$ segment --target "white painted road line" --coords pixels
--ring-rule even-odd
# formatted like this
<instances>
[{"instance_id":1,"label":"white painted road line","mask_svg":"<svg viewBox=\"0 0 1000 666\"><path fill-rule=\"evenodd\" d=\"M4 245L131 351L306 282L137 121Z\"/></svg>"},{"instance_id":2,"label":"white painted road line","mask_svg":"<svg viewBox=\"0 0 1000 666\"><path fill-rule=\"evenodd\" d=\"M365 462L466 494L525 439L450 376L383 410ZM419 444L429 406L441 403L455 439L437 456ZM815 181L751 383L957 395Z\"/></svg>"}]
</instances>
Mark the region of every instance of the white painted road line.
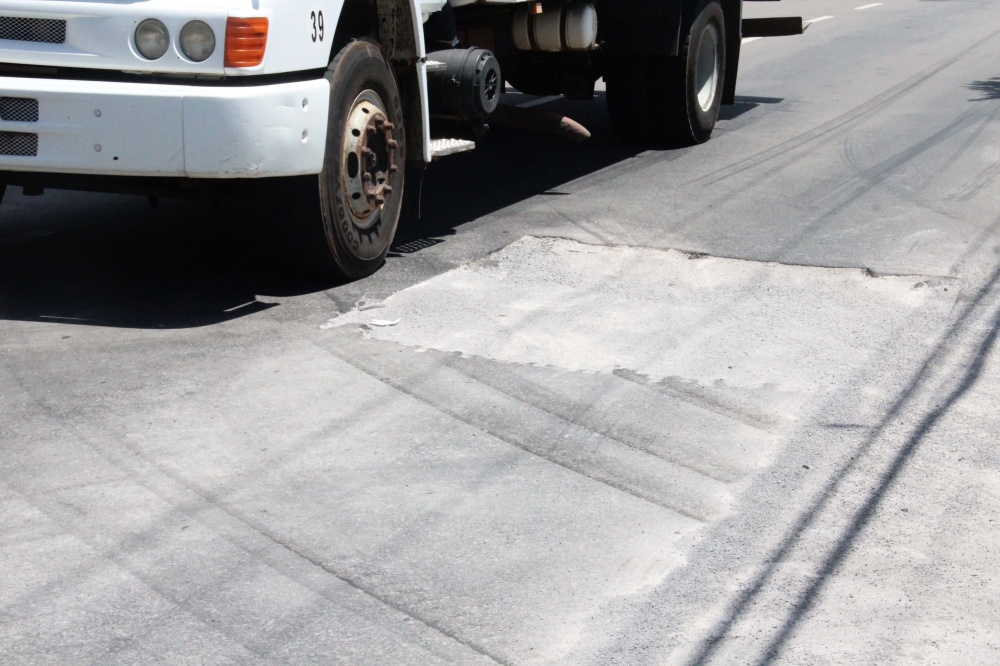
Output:
<instances>
[{"instance_id":1,"label":"white painted road line","mask_svg":"<svg viewBox=\"0 0 1000 666\"><path fill-rule=\"evenodd\" d=\"M884 3L871 3L873 4L863 5L865 6L856 7L855 10L862 10L875 7L880 6Z\"/></svg>"},{"instance_id":2,"label":"white painted road line","mask_svg":"<svg viewBox=\"0 0 1000 666\"><path fill-rule=\"evenodd\" d=\"M762 38L760 37L752 37L748 38L744 38L741 40L741 44L745 44L751 42L752 42Z\"/></svg>"}]
</instances>

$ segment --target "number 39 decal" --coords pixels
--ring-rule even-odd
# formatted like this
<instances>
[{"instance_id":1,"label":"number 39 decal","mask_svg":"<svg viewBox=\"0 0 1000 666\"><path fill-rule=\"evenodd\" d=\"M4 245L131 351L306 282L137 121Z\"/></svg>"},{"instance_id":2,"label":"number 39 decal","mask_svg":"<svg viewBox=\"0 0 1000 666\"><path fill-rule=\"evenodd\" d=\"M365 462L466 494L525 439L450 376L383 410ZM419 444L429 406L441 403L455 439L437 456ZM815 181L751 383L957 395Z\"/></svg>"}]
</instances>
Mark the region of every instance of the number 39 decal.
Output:
<instances>
[{"instance_id":1,"label":"number 39 decal","mask_svg":"<svg viewBox=\"0 0 1000 666\"><path fill-rule=\"evenodd\" d=\"M324 38L324 19L322 10L318 12L311 12L312 30L311 38L314 43L318 41L322 42Z\"/></svg>"}]
</instances>

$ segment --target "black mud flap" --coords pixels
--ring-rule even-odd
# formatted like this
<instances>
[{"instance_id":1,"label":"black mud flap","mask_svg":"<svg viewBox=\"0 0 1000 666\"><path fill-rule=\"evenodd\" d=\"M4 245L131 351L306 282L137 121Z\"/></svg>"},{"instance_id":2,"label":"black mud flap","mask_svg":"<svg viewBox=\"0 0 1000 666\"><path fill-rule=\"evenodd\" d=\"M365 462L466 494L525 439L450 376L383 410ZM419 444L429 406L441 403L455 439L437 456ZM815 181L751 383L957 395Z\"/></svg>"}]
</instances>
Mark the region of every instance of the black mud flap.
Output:
<instances>
[{"instance_id":1,"label":"black mud flap","mask_svg":"<svg viewBox=\"0 0 1000 666\"><path fill-rule=\"evenodd\" d=\"M787 36L803 34L808 25L803 23L802 17L776 17L768 18L742 19L742 38L748 38Z\"/></svg>"},{"instance_id":2,"label":"black mud flap","mask_svg":"<svg viewBox=\"0 0 1000 666\"><path fill-rule=\"evenodd\" d=\"M735 94L739 68L741 44L742 0L721 0L725 16L726 46L726 61L725 78L723 87L721 104L726 105L733 105L735 101Z\"/></svg>"}]
</instances>

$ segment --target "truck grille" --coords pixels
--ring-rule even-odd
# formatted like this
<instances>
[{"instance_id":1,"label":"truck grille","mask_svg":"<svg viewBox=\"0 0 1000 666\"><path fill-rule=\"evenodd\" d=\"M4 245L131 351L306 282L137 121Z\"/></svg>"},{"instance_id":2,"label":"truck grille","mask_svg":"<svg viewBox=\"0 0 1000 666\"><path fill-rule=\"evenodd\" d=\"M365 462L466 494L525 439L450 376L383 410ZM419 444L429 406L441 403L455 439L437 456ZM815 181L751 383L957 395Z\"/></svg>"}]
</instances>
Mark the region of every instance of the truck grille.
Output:
<instances>
[{"instance_id":1,"label":"truck grille","mask_svg":"<svg viewBox=\"0 0 1000 666\"><path fill-rule=\"evenodd\" d=\"M59 44L66 43L66 20L28 18L0 16L0 40L7 40Z\"/></svg>"},{"instance_id":2,"label":"truck grille","mask_svg":"<svg viewBox=\"0 0 1000 666\"><path fill-rule=\"evenodd\" d=\"M9 97L0 97L0 120L15 122L37 122L39 119L39 104L37 99L31 98Z\"/></svg>"},{"instance_id":3,"label":"truck grille","mask_svg":"<svg viewBox=\"0 0 1000 666\"><path fill-rule=\"evenodd\" d=\"M0 131L0 155L17 156L37 156L38 148L38 135L33 133L8 132Z\"/></svg>"}]
</instances>

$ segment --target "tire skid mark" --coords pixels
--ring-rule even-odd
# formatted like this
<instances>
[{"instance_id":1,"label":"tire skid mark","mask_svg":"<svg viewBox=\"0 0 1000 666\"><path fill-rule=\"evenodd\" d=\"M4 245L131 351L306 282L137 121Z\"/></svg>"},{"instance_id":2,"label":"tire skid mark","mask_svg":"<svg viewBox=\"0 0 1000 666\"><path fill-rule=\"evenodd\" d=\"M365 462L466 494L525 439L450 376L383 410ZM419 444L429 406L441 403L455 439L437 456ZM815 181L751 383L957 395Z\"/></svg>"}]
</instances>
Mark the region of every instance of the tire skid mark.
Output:
<instances>
[{"instance_id":1,"label":"tire skid mark","mask_svg":"<svg viewBox=\"0 0 1000 666\"><path fill-rule=\"evenodd\" d=\"M146 537L154 537L154 530L164 529L160 523L149 530L131 535L128 541L115 543L114 547L104 546L82 527L75 512L60 501L44 496L39 500L31 492L6 483L4 486L58 528L98 556L95 561L75 567L41 587L36 587L28 598L5 608L4 619L35 614L34 606L44 605L57 593L89 576L98 575L100 569L113 567L126 573L171 607L162 612L150 615L141 630L130 635L133 640L141 640L154 630L155 626L183 613L196 621L209 627L215 632L257 659L264 660L268 655L266 651L258 649L238 635L229 627L217 622L213 616L188 599L166 588L146 573L132 564L128 558L145 545ZM235 581L238 574L230 569L222 582ZM181 509L174 513L190 518L190 514Z\"/></svg>"},{"instance_id":2,"label":"tire skid mark","mask_svg":"<svg viewBox=\"0 0 1000 666\"><path fill-rule=\"evenodd\" d=\"M934 177L942 175L975 144L984 130L994 122L1000 114L1000 104L995 104L993 109L984 117L982 121L976 129L945 163L935 172Z\"/></svg>"},{"instance_id":3,"label":"tire skid mark","mask_svg":"<svg viewBox=\"0 0 1000 666\"><path fill-rule=\"evenodd\" d=\"M319 572L330 575L386 610L403 615L454 643L500 666L513 666L510 662L449 630L436 621L398 603L350 572L341 570L303 544L285 538L254 517L228 503L218 494L187 479L179 472L147 458L141 449L111 433L102 432L96 441L74 425L66 425L60 414L35 396L14 373L8 373L15 383L46 417L54 419L62 430L69 432L84 446L106 461L112 467L126 473L129 480L172 507L173 512L201 523L215 535L277 572L331 603L344 604L345 599L332 593L326 586L311 580L309 571L289 571L289 566L282 561L281 554L285 554ZM90 546L107 560L127 571L152 589L159 592L159 586L146 574L124 559L120 545L111 551L93 543L75 521L65 521L57 513L30 502L66 531ZM263 654L226 632L217 622L201 619L201 614L191 614L255 654ZM250 545L245 536L225 533L233 531L231 520L265 542ZM192 612L184 602L174 602L180 610ZM205 508L217 510L217 515L206 515ZM143 535L133 535L132 540L138 543ZM219 529L219 523L223 524L225 532ZM430 646L424 648L433 652Z\"/></svg>"},{"instance_id":4,"label":"tire skid mark","mask_svg":"<svg viewBox=\"0 0 1000 666\"><path fill-rule=\"evenodd\" d=\"M822 214L822 218L827 219L841 212L869 192L884 185L887 180L915 159L948 140L980 119L981 112L977 109L969 109L947 126L928 137L902 150L874 165L866 167L856 153L853 130L845 136L842 154L846 162L856 171L856 175L841 183L825 201L836 200L844 193L850 193L845 198ZM934 205L919 196L897 187L892 189L893 193L902 196L922 207L954 219L954 214Z\"/></svg>"},{"instance_id":5,"label":"tire skid mark","mask_svg":"<svg viewBox=\"0 0 1000 666\"><path fill-rule=\"evenodd\" d=\"M781 419L762 412L752 411L744 406L732 404L709 394L699 387L683 386L684 382L667 379L656 381L650 380L647 376L628 370L621 369L615 371L615 375L629 381L649 388L660 393L732 419L763 431L778 435L787 424Z\"/></svg>"},{"instance_id":6,"label":"tire skid mark","mask_svg":"<svg viewBox=\"0 0 1000 666\"><path fill-rule=\"evenodd\" d=\"M710 457L713 451L686 452L687 455L667 455L642 441L615 433L610 428L585 417L587 413L599 407L596 399L586 403L574 403L558 395L554 391L543 385L518 376L505 368L506 364L476 357L464 358L449 354L445 362L450 368L515 400L536 408L568 423L631 448L648 454L672 464L683 467L721 483L730 483L738 481L754 469L745 469L729 464L720 456L714 456L710 463L689 459L693 457ZM623 378L617 373L603 376L613 382ZM728 419L741 424L730 414L723 414ZM477 367L476 361L481 361L489 367ZM642 386L638 381L627 384Z\"/></svg>"},{"instance_id":7,"label":"tire skid mark","mask_svg":"<svg viewBox=\"0 0 1000 666\"><path fill-rule=\"evenodd\" d=\"M971 179L951 192L946 199L954 201L964 201L970 199L979 191L991 183L1000 173L1000 160L980 172L977 176Z\"/></svg>"},{"instance_id":8,"label":"tire skid mark","mask_svg":"<svg viewBox=\"0 0 1000 666\"><path fill-rule=\"evenodd\" d=\"M774 160L784 157L804 146L825 138L835 131L860 121L871 115L880 111L898 99L945 69L961 60L985 43L1000 35L999 29L967 47L958 53L935 64L849 111L800 135L733 164L690 181L688 184L711 185Z\"/></svg>"},{"instance_id":9,"label":"tire skid mark","mask_svg":"<svg viewBox=\"0 0 1000 666\"><path fill-rule=\"evenodd\" d=\"M320 347L353 367L401 393L517 449L598 483L699 523L711 522L725 514L731 497L729 486L702 473L612 439L513 396L507 395L454 370L438 359L430 369L393 362L390 354L344 353L364 343L356 331L345 330L346 334L338 338L341 344ZM378 358L393 365L379 368Z\"/></svg>"}]
</instances>

